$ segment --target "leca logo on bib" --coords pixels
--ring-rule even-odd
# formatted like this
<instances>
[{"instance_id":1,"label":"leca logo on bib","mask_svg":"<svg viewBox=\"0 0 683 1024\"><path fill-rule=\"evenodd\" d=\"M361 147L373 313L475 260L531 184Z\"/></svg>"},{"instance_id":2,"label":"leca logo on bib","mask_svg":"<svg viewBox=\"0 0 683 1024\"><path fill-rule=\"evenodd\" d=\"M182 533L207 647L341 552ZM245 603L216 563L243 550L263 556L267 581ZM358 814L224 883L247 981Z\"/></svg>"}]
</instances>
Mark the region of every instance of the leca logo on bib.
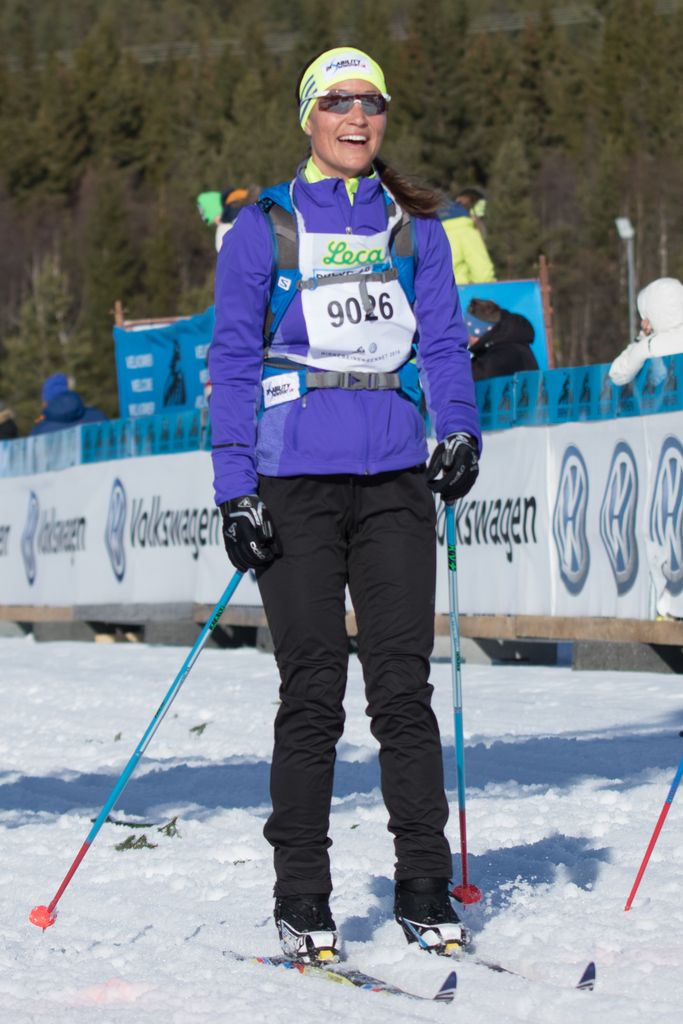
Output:
<instances>
[{"instance_id":1,"label":"leca logo on bib","mask_svg":"<svg viewBox=\"0 0 683 1024\"><path fill-rule=\"evenodd\" d=\"M335 265L350 266L380 263L385 262L386 258L384 252L381 248L365 249L353 249L344 241L330 241L327 247L327 252L322 261L325 265Z\"/></svg>"}]
</instances>

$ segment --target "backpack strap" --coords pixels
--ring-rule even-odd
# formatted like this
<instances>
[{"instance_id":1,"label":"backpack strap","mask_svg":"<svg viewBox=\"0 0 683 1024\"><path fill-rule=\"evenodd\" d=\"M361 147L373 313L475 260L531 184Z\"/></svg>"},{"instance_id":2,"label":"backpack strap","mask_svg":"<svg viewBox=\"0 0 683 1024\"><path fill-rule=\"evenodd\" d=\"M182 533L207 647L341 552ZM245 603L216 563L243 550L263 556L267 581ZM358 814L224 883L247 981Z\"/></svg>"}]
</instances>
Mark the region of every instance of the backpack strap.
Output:
<instances>
[{"instance_id":1,"label":"backpack strap","mask_svg":"<svg viewBox=\"0 0 683 1024\"><path fill-rule=\"evenodd\" d=\"M278 245L278 269L295 269L298 265L298 238L295 219L292 213L281 206L269 197L263 197L258 200L257 204L269 217Z\"/></svg>"},{"instance_id":2,"label":"backpack strap","mask_svg":"<svg viewBox=\"0 0 683 1024\"><path fill-rule=\"evenodd\" d=\"M390 249L393 263L398 272L399 281L411 305L415 300L414 278L418 255L415 233L415 220L404 211L400 220L394 227L390 240ZM414 341L410 357L399 370L400 383L399 390L403 396L413 402L424 417L426 405L420 382L416 361L416 345ZM392 197L385 192L390 217L395 213L396 205Z\"/></svg>"},{"instance_id":3,"label":"backpack strap","mask_svg":"<svg viewBox=\"0 0 683 1024\"><path fill-rule=\"evenodd\" d=\"M417 250L415 239L414 221L409 214L403 212L401 218L393 228L390 239L390 248L392 260L398 271L399 281L411 305L415 299L414 281ZM392 197L385 191L389 218L395 213L396 205Z\"/></svg>"},{"instance_id":4,"label":"backpack strap","mask_svg":"<svg viewBox=\"0 0 683 1024\"><path fill-rule=\"evenodd\" d=\"M263 193L256 204L263 212L270 228L273 251L273 268L271 286L271 296L264 324L264 339L266 346L271 342L284 315L296 293L296 285L300 277L298 262L298 235L295 217L291 208L289 192L289 183L282 183Z\"/></svg>"}]
</instances>

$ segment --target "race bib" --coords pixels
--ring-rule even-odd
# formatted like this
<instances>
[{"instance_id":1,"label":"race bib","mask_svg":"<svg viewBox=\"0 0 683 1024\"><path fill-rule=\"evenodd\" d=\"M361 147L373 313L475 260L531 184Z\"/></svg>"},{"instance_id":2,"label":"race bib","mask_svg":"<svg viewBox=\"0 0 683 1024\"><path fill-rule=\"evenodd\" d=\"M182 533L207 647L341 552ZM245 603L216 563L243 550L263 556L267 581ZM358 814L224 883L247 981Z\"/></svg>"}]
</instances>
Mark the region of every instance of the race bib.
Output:
<instances>
[{"instance_id":1,"label":"race bib","mask_svg":"<svg viewBox=\"0 0 683 1024\"><path fill-rule=\"evenodd\" d=\"M297 210L299 225L299 258L302 280L308 285L302 289L302 306L309 339L309 365L337 371L390 372L397 370L409 357L416 326L414 314L392 265L389 249L391 233L396 217L391 219L385 231L369 236L346 234L308 233Z\"/></svg>"}]
</instances>

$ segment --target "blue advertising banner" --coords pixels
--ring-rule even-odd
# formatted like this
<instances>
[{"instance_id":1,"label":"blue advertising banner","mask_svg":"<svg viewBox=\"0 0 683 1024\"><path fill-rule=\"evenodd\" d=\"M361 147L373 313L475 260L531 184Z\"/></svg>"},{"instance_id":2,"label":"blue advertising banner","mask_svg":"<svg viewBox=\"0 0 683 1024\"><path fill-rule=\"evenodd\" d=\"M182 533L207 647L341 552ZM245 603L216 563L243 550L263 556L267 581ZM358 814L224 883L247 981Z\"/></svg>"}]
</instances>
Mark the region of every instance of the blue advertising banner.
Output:
<instances>
[{"instance_id":1,"label":"blue advertising banner","mask_svg":"<svg viewBox=\"0 0 683 1024\"><path fill-rule=\"evenodd\" d=\"M534 330L535 338L531 347L540 369L545 369L549 366L542 296L540 281L536 279L504 281L484 284L472 284L458 287L463 316L467 320L467 307L472 299L485 299L493 301L503 309L525 316L530 322Z\"/></svg>"},{"instance_id":2,"label":"blue advertising banner","mask_svg":"<svg viewBox=\"0 0 683 1024\"><path fill-rule=\"evenodd\" d=\"M170 409L200 409L206 406L203 388L208 377L206 359L214 325L214 311L212 306L203 313L167 325L126 329L114 327L114 336L120 411L122 418L154 415Z\"/></svg>"},{"instance_id":3,"label":"blue advertising banner","mask_svg":"<svg viewBox=\"0 0 683 1024\"><path fill-rule=\"evenodd\" d=\"M683 354L663 358L651 358L631 383L621 387L615 386L609 378L609 363L551 370L526 372L477 382L475 388L483 430L499 430L514 426L536 426L581 421L591 421L631 417L683 409Z\"/></svg>"}]
</instances>

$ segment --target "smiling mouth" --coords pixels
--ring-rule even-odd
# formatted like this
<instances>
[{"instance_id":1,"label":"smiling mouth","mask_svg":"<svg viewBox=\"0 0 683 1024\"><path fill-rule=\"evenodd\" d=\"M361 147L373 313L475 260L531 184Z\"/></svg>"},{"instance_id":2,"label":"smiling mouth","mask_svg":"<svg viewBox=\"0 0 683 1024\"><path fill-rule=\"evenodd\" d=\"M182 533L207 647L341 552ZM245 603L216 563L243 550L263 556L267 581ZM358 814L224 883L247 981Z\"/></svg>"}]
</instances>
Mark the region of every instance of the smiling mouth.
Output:
<instances>
[{"instance_id":1,"label":"smiling mouth","mask_svg":"<svg viewBox=\"0 0 683 1024\"><path fill-rule=\"evenodd\" d=\"M338 141L358 146L367 144L368 140L365 136L352 134L349 134L338 137Z\"/></svg>"}]
</instances>

